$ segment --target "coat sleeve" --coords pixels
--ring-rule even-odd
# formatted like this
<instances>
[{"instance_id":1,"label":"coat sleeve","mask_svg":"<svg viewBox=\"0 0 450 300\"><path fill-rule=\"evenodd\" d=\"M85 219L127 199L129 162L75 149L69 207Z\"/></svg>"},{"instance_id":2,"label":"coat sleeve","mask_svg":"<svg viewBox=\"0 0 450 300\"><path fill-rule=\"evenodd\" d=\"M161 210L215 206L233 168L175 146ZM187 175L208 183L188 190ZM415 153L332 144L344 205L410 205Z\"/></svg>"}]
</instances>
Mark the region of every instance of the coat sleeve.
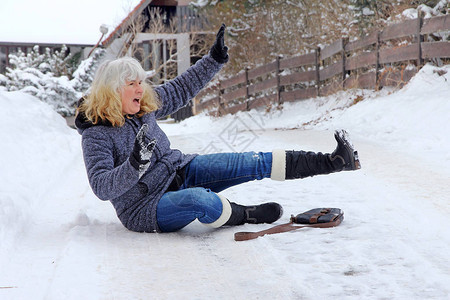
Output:
<instances>
[{"instance_id":1,"label":"coat sleeve","mask_svg":"<svg viewBox=\"0 0 450 300\"><path fill-rule=\"evenodd\" d=\"M190 100L197 95L202 88L212 79L217 72L219 72L223 65L217 62L208 54L198 61L182 74L166 83L155 88L155 91L159 97L162 107L155 112L156 118L161 118L175 112L181 108L187 105Z\"/></svg>"},{"instance_id":2,"label":"coat sleeve","mask_svg":"<svg viewBox=\"0 0 450 300\"><path fill-rule=\"evenodd\" d=\"M124 161L121 165L114 167L113 148L111 140L108 136L100 132L95 132L95 134L90 134L90 132L84 132L82 139L82 143L83 155L89 181L94 194L102 200L109 200L119 197L130 189L138 182L139 178L138 172L130 163L128 159Z\"/></svg>"}]
</instances>

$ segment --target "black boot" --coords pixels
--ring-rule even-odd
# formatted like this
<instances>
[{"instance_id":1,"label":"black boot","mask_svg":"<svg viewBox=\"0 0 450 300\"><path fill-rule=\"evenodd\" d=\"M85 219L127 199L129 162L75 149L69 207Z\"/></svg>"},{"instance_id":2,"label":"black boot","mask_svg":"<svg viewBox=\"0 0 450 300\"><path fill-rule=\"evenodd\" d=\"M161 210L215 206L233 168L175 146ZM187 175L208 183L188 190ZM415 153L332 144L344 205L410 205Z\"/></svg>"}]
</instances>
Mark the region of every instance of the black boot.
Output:
<instances>
[{"instance_id":1,"label":"black boot","mask_svg":"<svg viewBox=\"0 0 450 300\"><path fill-rule=\"evenodd\" d=\"M285 151L284 155L279 152L274 152L272 168L272 179L278 180L303 178L321 174L329 174L335 172L347 170L356 170L361 168L357 153L349 140L347 132L344 130L335 131L335 138L338 144L336 149L330 154L300 151Z\"/></svg>"},{"instance_id":2,"label":"black boot","mask_svg":"<svg viewBox=\"0 0 450 300\"><path fill-rule=\"evenodd\" d=\"M245 206L230 202L231 206L231 215L228 221L223 226L228 226L241 225L245 223L251 223L255 224L266 223L272 223L278 220L282 216L283 210L281 206L277 203L273 202L265 203L260 205L250 206Z\"/></svg>"},{"instance_id":3,"label":"black boot","mask_svg":"<svg viewBox=\"0 0 450 300\"><path fill-rule=\"evenodd\" d=\"M360 169L361 165L358 157L358 153L355 149L349 138L348 133L344 130L336 130L335 133L335 138L338 144L337 147L330 156L330 158L337 171L348 171Z\"/></svg>"}]
</instances>

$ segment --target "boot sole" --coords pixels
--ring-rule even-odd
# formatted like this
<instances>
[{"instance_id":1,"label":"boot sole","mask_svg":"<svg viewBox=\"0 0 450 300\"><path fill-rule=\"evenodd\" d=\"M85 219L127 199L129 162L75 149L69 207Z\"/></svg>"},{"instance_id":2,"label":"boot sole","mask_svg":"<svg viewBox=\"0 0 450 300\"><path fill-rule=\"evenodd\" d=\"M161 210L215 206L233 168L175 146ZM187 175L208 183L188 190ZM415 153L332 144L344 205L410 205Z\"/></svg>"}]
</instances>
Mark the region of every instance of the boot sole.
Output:
<instances>
[{"instance_id":1,"label":"boot sole","mask_svg":"<svg viewBox=\"0 0 450 300\"><path fill-rule=\"evenodd\" d=\"M357 170L361 168L361 164L359 160L358 153L358 152L354 150L354 147L351 141L350 141L348 133L344 130L336 130L335 132L335 136L345 147L347 151L350 155L350 162L351 168L345 170Z\"/></svg>"}]
</instances>

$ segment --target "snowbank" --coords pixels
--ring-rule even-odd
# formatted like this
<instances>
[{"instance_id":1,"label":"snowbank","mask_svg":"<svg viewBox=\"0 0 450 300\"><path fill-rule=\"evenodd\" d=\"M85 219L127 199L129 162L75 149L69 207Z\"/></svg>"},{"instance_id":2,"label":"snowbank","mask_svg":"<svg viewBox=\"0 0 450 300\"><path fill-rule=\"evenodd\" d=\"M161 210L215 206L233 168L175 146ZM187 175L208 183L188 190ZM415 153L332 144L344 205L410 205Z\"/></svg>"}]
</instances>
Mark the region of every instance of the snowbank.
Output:
<instances>
[{"instance_id":1,"label":"snowbank","mask_svg":"<svg viewBox=\"0 0 450 300\"><path fill-rule=\"evenodd\" d=\"M0 153L1 178L0 183L0 262L7 257L6 253L13 251L15 243L39 223L48 223L59 226L76 221L79 211L88 209L91 205L83 202L83 194L89 194L80 148L80 136L72 129L67 126L66 121L49 106L33 96L19 92L0 92L0 138L1 142Z\"/></svg>"},{"instance_id":2,"label":"snowbank","mask_svg":"<svg viewBox=\"0 0 450 300\"><path fill-rule=\"evenodd\" d=\"M73 159L73 151L77 151L77 143L63 119L48 106L30 95L14 92L14 93L0 93L1 116L0 121L0 139L2 143L0 158L2 170L0 205L0 239L2 243L2 255L5 251L5 244L9 245L29 227L33 225L34 216L41 208L47 192L52 189L63 175L63 171Z\"/></svg>"}]
</instances>

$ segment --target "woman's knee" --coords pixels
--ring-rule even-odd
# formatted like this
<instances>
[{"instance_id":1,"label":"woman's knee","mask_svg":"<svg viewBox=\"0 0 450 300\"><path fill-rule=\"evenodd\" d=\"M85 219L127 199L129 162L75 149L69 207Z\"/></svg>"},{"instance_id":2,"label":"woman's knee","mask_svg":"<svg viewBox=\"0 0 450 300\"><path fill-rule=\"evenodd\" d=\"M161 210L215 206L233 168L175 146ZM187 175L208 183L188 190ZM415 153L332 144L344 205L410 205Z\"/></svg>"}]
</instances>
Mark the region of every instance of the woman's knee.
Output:
<instances>
[{"instance_id":1,"label":"woman's knee","mask_svg":"<svg viewBox=\"0 0 450 300\"><path fill-rule=\"evenodd\" d=\"M219 227L224 223L222 219L227 219L231 213L229 208L224 216L224 200L225 199L227 202L225 204L229 204L226 199L218 195L210 190L205 188L190 188L174 192L166 193L160 201L157 208L157 214L158 222L163 231L175 231L187 225L195 219L198 219L201 223L210 224L214 227ZM222 223L217 226L214 226L217 222Z\"/></svg>"},{"instance_id":2,"label":"woman's knee","mask_svg":"<svg viewBox=\"0 0 450 300\"><path fill-rule=\"evenodd\" d=\"M215 193L209 189L205 188L191 188L192 198L192 202L194 202L196 206L198 206L201 210L213 208L214 209L221 209L222 203L219 196Z\"/></svg>"},{"instance_id":3,"label":"woman's knee","mask_svg":"<svg viewBox=\"0 0 450 300\"><path fill-rule=\"evenodd\" d=\"M216 210L221 209L222 202L217 194L208 189L199 187L197 188L190 188L174 192L170 192L165 194L158 205L158 208L161 209L167 208L171 210L175 209L186 210L191 210L196 212L200 214L208 210Z\"/></svg>"},{"instance_id":4,"label":"woman's knee","mask_svg":"<svg viewBox=\"0 0 450 300\"><path fill-rule=\"evenodd\" d=\"M195 206L195 210L197 211L197 217L200 222L205 223L211 223L218 219L222 214L223 208L223 204L221 198L215 193L208 189L204 188L192 188L191 191L192 202Z\"/></svg>"}]
</instances>

